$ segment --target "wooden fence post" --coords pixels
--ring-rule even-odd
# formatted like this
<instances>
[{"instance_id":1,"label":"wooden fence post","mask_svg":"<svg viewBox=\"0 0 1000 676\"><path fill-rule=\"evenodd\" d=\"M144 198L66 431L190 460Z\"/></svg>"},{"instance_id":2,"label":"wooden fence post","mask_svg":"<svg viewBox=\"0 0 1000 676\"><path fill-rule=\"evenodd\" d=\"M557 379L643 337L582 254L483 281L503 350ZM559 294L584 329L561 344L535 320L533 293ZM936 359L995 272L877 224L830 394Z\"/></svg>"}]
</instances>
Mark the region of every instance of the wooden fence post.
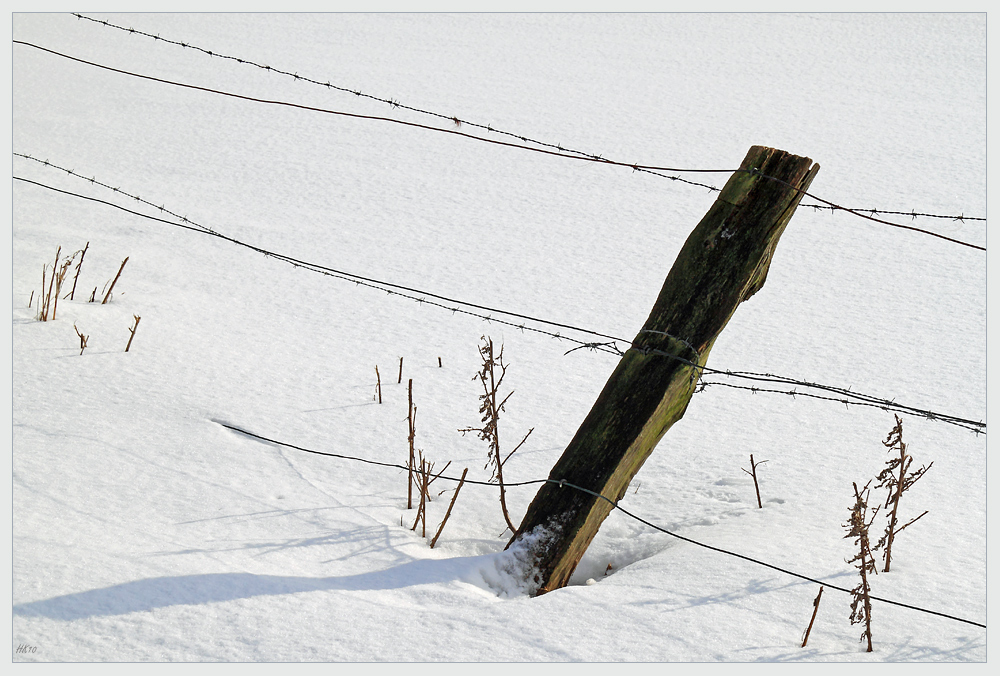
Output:
<instances>
[{"instance_id":1,"label":"wooden fence post","mask_svg":"<svg viewBox=\"0 0 1000 676\"><path fill-rule=\"evenodd\" d=\"M762 288L777 242L818 169L811 159L756 145L750 149L739 170L731 176L715 202L689 236L676 259L645 324L607 382L595 404L548 477L603 495L603 499L557 483L545 483L535 496L508 547L524 537L533 571L527 587L534 596L565 586L606 516L624 495L632 479L670 426L682 417L714 343L740 303Z\"/></svg>"}]
</instances>

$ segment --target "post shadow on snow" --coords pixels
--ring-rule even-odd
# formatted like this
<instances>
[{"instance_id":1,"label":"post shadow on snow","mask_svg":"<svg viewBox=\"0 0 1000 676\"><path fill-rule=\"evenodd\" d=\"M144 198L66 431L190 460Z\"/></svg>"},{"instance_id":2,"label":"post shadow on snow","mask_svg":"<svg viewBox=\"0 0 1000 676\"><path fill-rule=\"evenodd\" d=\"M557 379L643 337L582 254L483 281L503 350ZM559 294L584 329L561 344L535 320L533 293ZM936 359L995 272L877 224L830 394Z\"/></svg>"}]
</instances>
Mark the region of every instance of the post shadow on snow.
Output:
<instances>
[{"instance_id":1,"label":"post shadow on snow","mask_svg":"<svg viewBox=\"0 0 1000 676\"><path fill-rule=\"evenodd\" d=\"M437 560L418 560L381 571L348 576L319 578L241 573L222 573L150 578L13 606L13 616L38 617L67 621L148 611L179 605L192 605L307 592L333 590L348 590L357 591L398 589L418 585L457 581L475 582L479 570L491 555Z\"/></svg>"}]
</instances>

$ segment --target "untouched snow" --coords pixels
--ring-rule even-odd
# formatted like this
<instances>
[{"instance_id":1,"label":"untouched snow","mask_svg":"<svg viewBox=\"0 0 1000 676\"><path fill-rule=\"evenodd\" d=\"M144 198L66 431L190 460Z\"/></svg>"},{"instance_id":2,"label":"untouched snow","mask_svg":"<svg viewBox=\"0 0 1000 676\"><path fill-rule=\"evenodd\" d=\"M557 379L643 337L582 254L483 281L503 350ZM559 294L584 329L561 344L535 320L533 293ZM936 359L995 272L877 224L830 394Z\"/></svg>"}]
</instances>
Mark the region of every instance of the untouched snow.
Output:
<instances>
[{"instance_id":1,"label":"untouched snow","mask_svg":"<svg viewBox=\"0 0 1000 676\"><path fill-rule=\"evenodd\" d=\"M545 478L615 367L616 358L543 335L420 303L299 268L222 240L15 180L13 188L13 661L986 661L985 629L883 603L873 606L874 653L865 654L844 593L826 589L806 648L799 648L819 585L673 538L614 511L608 518L567 587L533 599L525 593L526 557L509 550L495 488L466 484L436 548L411 530L404 471L307 453L234 433L222 423L304 448L400 465L407 456L407 380L413 380L418 448L449 476L487 480L485 442L456 430L479 424L478 346L484 334L503 344L510 398L499 431L508 450L533 426L534 433L503 469L510 483ZM811 192L847 207L986 217L986 14L856 15L344 15L138 14L95 17L385 99L621 161L686 168L733 169L755 143L809 156L822 165ZM709 190L624 169L563 159L401 125L251 102L129 77L16 44L13 52L13 150L94 178L233 238L292 257L453 298L629 338L640 328L683 241L715 199ZM764 289L738 310L711 352L714 368L774 373L842 387L977 421L986 417L986 255L979 251L839 213L799 208L780 242ZM674 533L849 588L857 582L845 529L853 489L881 471L893 414L875 408L712 386L698 394L635 478L621 507ZM937 421L904 415L904 439L917 465L935 463L900 503L904 520L930 510L894 544L891 572L872 579L874 595L986 623L986 437ZM258 98L404 120L505 140L500 136L61 14L15 14L13 38L115 68ZM42 266L89 243L74 301L60 299L55 322L34 321ZM12 174L161 217L158 209L17 155ZM985 246L984 221L885 217ZM428 511L431 532L444 517L454 484L439 478ZM510 487L507 500L517 524L538 487ZM114 276L126 255L128 261L109 304L84 302ZM758 461L763 509L745 472L751 452ZM721 187L725 173L680 176ZM123 352L134 316L141 316L130 352ZM74 324L90 339L82 356ZM384 402L374 402L378 365Z\"/></svg>"}]
</instances>

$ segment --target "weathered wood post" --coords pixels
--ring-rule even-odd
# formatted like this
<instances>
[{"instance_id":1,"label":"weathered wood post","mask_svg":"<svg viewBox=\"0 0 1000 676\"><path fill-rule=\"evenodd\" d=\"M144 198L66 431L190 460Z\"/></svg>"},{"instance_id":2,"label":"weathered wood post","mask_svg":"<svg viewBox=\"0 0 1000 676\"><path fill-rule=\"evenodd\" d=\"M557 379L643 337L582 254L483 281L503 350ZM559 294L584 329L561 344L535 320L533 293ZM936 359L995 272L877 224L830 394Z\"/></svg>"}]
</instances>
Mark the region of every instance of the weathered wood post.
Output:
<instances>
[{"instance_id":1,"label":"weathered wood post","mask_svg":"<svg viewBox=\"0 0 1000 676\"><path fill-rule=\"evenodd\" d=\"M777 242L802 197L819 168L811 159L756 145L750 149L739 170L732 175L709 210L689 236L672 267L645 324L607 382L598 399L548 477L555 482L561 481L591 490L615 503L625 495L628 485L669 427L683 416L711 348L739 304L762 288ZM523 539L533 568L527 588L535 596L564 586L612 507L608 501L569 487L547 482L538 492L508 547Z\"/></svg>"}]
</instances>

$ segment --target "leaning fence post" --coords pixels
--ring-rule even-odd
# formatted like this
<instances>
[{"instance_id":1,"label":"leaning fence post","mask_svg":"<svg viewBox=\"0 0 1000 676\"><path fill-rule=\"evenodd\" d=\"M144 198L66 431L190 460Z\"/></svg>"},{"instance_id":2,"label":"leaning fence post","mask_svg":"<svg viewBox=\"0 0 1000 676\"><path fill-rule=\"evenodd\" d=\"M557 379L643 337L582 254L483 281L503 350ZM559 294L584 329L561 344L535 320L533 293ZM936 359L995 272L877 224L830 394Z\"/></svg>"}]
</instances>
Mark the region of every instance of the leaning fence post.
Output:
<instances>
[{"instance_id":1,"label":"leaning fence post","mask_svg":"<svg viewBox=\"0 0 1000 676\"><path fill-rule=\"evenodd\" d=\"M521 524L508 547L524 537L533 569L528 587L536 595L565 586L598 529L664 433L682 417L714 343L740 303L748 299L763 286L777 242L819 168L809 159L771 148L753 146L680 250L647 320L604 387L595 404L529 506Z\"/></svg>"}]
</instances>

